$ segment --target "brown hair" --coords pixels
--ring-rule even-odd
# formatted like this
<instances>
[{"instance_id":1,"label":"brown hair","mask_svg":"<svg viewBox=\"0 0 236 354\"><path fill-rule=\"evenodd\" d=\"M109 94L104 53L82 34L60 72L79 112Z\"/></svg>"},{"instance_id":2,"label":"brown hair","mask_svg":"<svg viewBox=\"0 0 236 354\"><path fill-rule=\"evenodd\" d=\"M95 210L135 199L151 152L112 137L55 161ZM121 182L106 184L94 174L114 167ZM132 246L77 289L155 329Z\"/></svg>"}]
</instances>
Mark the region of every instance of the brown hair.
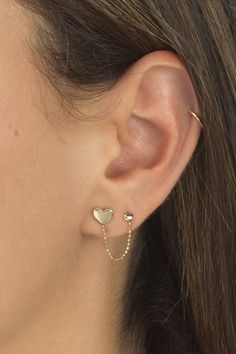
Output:
<instances>
[{"instance_id":1,"label":"brown hair","mask_svg":"<svg viewBox=\"0 0 236 354\"><path fill-rule=\"evenodd\" d=\"M135 353L189 354L198 353L219 354L236 352L236 284L235 277L236 241L236 163L235 159L236 99L236 15L235 0L170 0L18 0L20 4L25 5L36 14L34 28L36 36L32 38L33 49L37 51L36 61L39 69L43 71L58 93L70 104L78 98L82 99L101 96L118 82L133 63L146 54L156 50L169 50L177 53L184 62L191 77L201 111L204 129L192 158L178 182L165 201L142 225L131 255L127 286L122 298L124 309L121 318L121 328L119 342L122 354L131 352L125 348L135 346Z\"/></svg>"}]
</instances>

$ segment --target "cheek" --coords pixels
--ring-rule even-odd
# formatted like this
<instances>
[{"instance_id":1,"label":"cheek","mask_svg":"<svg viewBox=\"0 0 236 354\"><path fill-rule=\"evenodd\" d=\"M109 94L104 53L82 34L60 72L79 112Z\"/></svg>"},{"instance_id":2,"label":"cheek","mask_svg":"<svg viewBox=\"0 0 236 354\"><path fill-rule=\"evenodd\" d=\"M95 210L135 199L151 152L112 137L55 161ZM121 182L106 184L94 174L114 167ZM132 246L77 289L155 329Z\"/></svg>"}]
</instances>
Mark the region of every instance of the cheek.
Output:
<instances>
[{"instance_id":1,"label":"cheek","mask_svg":"<svg viewBox=\"0 0 236 354\"><path fill-rule=\"evenodd\" d=\"M67 137L67 143L59 138L54 129L45 118L44 108L50 105L49 114L58 110L54 116L59 118L60 108L56 108L58 104L49 93L45 82L26 59L26 54L28 50L22 40L30 32L25 19L16 21L15 16L15 10L9 13L4 5L1 10L1 20L4 24L0 31L1 52L0 59L1 78L0 85L0 245L0 343L18 329L22 329L25 323L29 323L30 319L36 311L40 311L40 305L46 304L58 287L63 288L63 284L70 275L72 266L76 269L80 234L79 233L81 218L85 209L88 198L87 193L92 189L88 184L92 173L86 161L85 141L81 142L79 136ZM82 134L81 140L85 139Z\"/></svg>"},{"instance_id":2,"label":"cheek","mask_svg":"<svg viewBox=\"0 0 236 354\"><path fill-rule=\"evenodd\" d=\"M84 164L80 165L79 147L75 155L72 146L66 143L62 143L48 123L42 117L33 115L27 118L21 118L20 126L14 122L11 129L1 126L0 153L0 290L0 335L11 332L18 322L22 326L24 321L28 321L35 308L40 308L40 303L45 303L50 296L49 292L60 286L75 263L78 251L80 216L83 212L83 206L86 200L86 189L85 182L86 170Z\"/></svg>"}]
</instances>

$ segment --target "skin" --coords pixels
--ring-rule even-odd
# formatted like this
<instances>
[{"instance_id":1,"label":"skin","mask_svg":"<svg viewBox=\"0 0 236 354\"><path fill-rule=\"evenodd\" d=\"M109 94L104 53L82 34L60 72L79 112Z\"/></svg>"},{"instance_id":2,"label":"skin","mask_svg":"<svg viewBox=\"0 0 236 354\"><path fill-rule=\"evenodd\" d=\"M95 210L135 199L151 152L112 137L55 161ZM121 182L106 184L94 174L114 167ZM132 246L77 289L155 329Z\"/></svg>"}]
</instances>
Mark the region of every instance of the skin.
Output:
<instances>
[{"instance_id":1,"label":"skin","mask_svg":"<svg viewBox=\"0 0 236 354\"><path fill-rule=\"evenodd\" d=\"M119 314L122 309L119 300L119 295L125 285L129 255L121 262L112 262L105 251L101 227L92 215L93 208L112 208L114 212L113 220L106 226L113 255L120 255L125 248L128 229L122 215L129 210L136 216L133 225L133 238L138 237L138 227L166 198L184 170L196 147L201 129L198 123L186 111L187 105L200 114L195 94L189 76L183 63L172 53L161 51L148 54L133 65L119 84L97 102L92 102L82 109L77 121L71 121L68 112L62 110L52 89L46 79L29 61L30 54L26 39L31 34L29 20L20 6L9 0L4 0L0 10L0 40L1 44L0 65L0 227L0 353L35 354L118 353L116 342ZM102 112L102 118L92 121L86 118L91 115L95 116Z\"/></svg>"}]
</instances>

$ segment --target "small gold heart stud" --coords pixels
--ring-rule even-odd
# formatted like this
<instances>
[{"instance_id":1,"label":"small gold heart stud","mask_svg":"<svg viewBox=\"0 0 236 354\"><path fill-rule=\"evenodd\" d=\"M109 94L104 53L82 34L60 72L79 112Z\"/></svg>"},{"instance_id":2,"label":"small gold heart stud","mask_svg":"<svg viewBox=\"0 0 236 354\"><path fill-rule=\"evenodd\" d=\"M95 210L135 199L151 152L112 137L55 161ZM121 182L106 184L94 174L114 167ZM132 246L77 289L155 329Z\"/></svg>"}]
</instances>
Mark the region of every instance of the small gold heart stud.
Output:
<instances>
[{"instance_id":1,"label":"small gold heart stud","mask_svg":"<svg viewBox=\"0 0 236 354\"><path fill-rule=\"evenodd\" d=\"M132 214L130 214L126 213L125 215L124 213L124 220L128 222L130 222L134 219L134 215Z\"/></svg>"},{"instance_id":2,"label":"small gold heart stud","mask_svg":"<svg viewBox=\"0 0 236 354\"><path fill-rule=\"evenodd\" d=\"M113 215L113 213L112 209L107 209L103 210L99 208L95 208L93 211L93 214L96 220L103 225L108 223L111 219Z\"/></svg>"}]
</instances>

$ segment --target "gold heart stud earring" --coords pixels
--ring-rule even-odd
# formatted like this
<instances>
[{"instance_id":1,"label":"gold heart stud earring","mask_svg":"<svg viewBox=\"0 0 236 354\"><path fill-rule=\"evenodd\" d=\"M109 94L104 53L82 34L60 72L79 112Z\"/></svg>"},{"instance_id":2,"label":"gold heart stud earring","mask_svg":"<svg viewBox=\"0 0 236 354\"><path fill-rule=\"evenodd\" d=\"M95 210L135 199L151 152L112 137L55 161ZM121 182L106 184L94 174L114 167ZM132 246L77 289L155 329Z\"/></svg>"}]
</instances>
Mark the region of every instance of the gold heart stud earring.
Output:
<instances>
[{"instance_id":1,"label":"gold heart stud earring","mask_svg":"<svg viewBox=\"0 0 236 354\"><path fill-rule=\"evenodd\" d=\"M124 252L121 256L117 258L112 255L109 248L106 231L105 226L112 218L113 216L113 210L111 209L107 209L103 210L99 208L94 208L93 211L93 215L96 220L101 224L107 253L112 260L115 261L120 261L124 259L124 258L127 254L130 248L130 246L132 234L131 235L132 229L132 222L134 218L134 215L128 212L123 215L124 220L128 223L128 237L127 244L126 248Z\"/></svg>"}]
</instances>

